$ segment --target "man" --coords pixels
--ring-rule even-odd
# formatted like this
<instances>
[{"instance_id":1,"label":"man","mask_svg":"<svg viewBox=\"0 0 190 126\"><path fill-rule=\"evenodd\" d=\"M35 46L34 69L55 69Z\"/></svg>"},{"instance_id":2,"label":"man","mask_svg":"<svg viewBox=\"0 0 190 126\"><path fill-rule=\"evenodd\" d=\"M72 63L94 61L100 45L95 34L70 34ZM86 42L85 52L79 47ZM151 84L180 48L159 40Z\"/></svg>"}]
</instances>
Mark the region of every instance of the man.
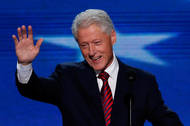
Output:
<instances>
[{"instance_id":1,"label":"man","mask_svg":"<svg viewBox=\"0 0 190 126\"><path fill-rule=\"evenodd\" d=\"M18 38L13 34L14 43L15 41L16 54L18 58L16 78L17 78L17 86L20 93L25 96L34 99L57 105L62 113L64 126L140 126L144 125L145 120L149 120L155 126L181 126L182 124L177 115L165 106L160 93L154 76L143 71L128 66L122 63L115 55L112 48L116 41L116 33L112 22L107 13L101 10L90 9L77 15L72 24L72 32L79 46L85 61L78 63L58 64L54 73L48 78L39 78L35 73L32 67L32 62L39 52L43 39L39 39L36 45L33 44L32 26L28 26L28 39L25 25L18 29Z\"/></svg>"}]
</instances>

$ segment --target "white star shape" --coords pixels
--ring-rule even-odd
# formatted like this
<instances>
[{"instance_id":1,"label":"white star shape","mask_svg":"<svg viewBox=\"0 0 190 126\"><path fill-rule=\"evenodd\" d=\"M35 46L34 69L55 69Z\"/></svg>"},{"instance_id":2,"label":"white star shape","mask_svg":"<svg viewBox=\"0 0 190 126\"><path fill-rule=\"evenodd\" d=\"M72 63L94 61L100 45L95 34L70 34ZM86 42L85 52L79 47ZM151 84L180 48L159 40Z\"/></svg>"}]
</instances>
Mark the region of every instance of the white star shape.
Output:
<instances>
[{"instance_id":1,"label":"white star shape","mask_svg":"<svg viewBox=\"0 0 190 126\"><path fill-rule=\"evenodd\" d=\"M167 63L151 54L151 53L144 48L148 46L148 45L155 44L160 42L177 36L177 33L144 33L132 34L126 33L128 34L122 34L118 32L117 33L117 41L114 46L114 52L115 52L117 56L121 57L128 58L142 62L144 62L159 65L167 65ZM37 36L35 39L43 38L45 42L53 44L60 46L64 46L70 48L76 49L78 52L78 57L77 61L83 59L82 54L81 56L80 50L77 43L72 35L66 36L67 35L57 36L47 36L39 35L41 36Z\"/></svg>"}]
</instances>

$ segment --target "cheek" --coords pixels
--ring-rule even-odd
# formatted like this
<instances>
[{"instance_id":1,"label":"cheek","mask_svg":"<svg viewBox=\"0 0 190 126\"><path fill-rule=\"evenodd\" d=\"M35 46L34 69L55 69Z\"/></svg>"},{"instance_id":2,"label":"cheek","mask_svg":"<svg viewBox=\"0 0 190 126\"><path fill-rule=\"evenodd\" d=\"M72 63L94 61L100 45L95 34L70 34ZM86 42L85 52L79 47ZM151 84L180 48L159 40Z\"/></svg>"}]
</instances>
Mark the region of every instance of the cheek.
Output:
<instances>
[{"instance_id":1,"label":"cheek","mask_svg":"<svg viewBox=\"0 0 190 126\"><path fill-rule=\"evenodd\" d=\"M112 51L112 46L108 45L106 46L101 50L107 55L111 55Z\"/></svg>"},{"instance_id":2,"label":"cheek","mask_svg":"<svg viewBox=\"0 0 190 126\"><path fill-rule=\"evenodd\" d=\"M91 60L89 58L88 51L81 51L82 54L84 59L88 61Z\"/></svg>"},{"instance_id":3,"label":"cheek","mask_svg":"<svg viewBox=\"0 0 190 126\"><path fill-rule=\"evenodd\" d=\"M86 50L82 49L81 48L81 52L84 58L85 57L86 57L88 53L87 52Z\"/></svg>"}]
</instances>

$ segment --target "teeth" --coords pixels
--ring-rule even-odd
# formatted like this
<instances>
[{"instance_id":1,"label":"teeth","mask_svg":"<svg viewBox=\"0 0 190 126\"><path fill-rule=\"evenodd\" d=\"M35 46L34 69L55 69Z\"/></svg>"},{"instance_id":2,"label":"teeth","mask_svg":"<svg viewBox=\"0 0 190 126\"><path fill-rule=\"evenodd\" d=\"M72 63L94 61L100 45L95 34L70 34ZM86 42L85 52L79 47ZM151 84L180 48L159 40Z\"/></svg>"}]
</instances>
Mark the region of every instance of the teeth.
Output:
<instances>
[{"instance_id":1,"label":"teeth","mask_svg":"<svg viewBox=\"0 0 190 126\"><path fill-rule=\"evenodd\" d=\"M101 58L101 56L95 58L94 56L92 59L93 60L99 60L97 59Z\"/></svg>"}]
</instances>

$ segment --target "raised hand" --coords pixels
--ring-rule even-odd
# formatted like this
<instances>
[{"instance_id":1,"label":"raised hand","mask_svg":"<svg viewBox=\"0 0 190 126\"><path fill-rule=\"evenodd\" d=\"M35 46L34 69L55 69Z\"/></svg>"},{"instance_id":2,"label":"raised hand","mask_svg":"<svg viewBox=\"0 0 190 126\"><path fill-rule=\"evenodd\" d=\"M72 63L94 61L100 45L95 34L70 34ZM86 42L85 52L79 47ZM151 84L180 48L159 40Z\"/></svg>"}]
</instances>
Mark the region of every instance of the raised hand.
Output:
<instances>
[{"instance_id":1,"label":"raised hand","mask_svg":"<svg viewBox=\"0 0 190 126\"><path fill-rule=\"evenodd\" d=\"M18 62L24 65L26 65L30 63L32 63L32 62L38 54L40 50L40 47L43 41L43 39L39 39L36 44L35 46L34 44L33 37L32 28L29 24L28 29L28 38L27 35L26 27L23 25L20 29L20 26L17 30L18 34L18 40L16 36L17 35L12 35L13 41L14 39L16 53L18 60Z\"/></svg>"}]
</instances>

